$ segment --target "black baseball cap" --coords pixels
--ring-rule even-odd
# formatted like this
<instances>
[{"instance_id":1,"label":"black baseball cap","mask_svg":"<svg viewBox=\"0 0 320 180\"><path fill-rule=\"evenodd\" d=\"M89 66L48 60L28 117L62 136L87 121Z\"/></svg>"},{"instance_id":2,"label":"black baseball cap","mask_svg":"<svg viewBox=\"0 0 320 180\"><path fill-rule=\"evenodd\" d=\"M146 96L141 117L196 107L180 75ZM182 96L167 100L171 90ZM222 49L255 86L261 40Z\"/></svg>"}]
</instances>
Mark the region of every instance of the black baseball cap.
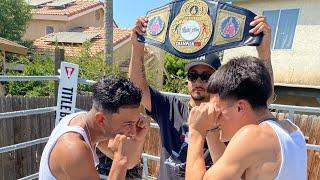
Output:
<instances>
[{"instance_id":1,"label":"black baseball cap","mask_svg":"<svg viewBox=\"0 0 320 180\"><path fill-rule=\"evenodd\" d=\"M216 70L221 66L221 64L219 56L213 53L212 53L210 54L209 54L199 57L195 59L190 60L185 66L185 71L190 71L188 70L194 66L199 65L205 65L210 67Z\"/></svg>"}]
</instances>

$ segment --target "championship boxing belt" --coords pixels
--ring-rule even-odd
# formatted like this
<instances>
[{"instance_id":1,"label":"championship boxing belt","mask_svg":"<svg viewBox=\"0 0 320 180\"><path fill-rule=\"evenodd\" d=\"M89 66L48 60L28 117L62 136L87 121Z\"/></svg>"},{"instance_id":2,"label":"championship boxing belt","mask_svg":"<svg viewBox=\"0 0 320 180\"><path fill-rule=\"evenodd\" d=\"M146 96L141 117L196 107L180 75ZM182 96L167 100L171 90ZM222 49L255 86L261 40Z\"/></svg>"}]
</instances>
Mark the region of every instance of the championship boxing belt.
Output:
<instances>
[{"instance_id":1,"label":"championship boxing belt","mask_svg":"<svg viewBox=\"0 0 320 180\"><path fill-rule=\"evenodd\" d=\"M247 45L259 45L262 39L262 33L256 35L248 33L251 28L250 23L256 15L252 12L243 8L233 6L226 3L209 0L176 0L166 5L152 10L147 13L148 22L145 35L138 35L138 41L147 43L161 48L170 53L182 58L190 59L202 56L214 52L236 47Z\"/></svg>"}]
</instances>

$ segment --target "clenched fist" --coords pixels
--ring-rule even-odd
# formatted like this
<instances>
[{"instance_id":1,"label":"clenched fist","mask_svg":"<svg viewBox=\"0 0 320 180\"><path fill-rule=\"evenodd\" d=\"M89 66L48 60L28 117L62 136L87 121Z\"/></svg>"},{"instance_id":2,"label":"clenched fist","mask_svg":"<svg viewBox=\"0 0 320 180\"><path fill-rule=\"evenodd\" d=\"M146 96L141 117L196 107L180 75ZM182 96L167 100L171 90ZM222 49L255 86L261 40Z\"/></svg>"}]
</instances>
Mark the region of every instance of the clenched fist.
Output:
<instances>
[{"instance_id":1,"label":"clenched fist","mask_svg":"<svg viewBox=\"0 0 320 180\"><path fill-rule=\"evenodd\" d=\"M124 135L119 135L118 133L115 137L115 138L109 140L108 144L108 148L110 148L114 153L114 157L113 161L118 161L116 162L122 165L122 166L126 166L128 162L128 159L130 155L131 147L130 149L131 143L131 138Z\"/></svg>"},{"instance_id":2,"label":"clenched fist","mask_svg":"<svg viewBox=\"0 0 320 180\"><path fill-rule=\"evenodd\" d=\"M215 129L217 128L216 121L219 114L217 113L212 104L208 103L202 103L200 106L194 107L192 109L189 116L188 121L189 127L194 130L198 131L201 135L205 136L206 132L210 130Z\"/></svg>"}]
</instances>

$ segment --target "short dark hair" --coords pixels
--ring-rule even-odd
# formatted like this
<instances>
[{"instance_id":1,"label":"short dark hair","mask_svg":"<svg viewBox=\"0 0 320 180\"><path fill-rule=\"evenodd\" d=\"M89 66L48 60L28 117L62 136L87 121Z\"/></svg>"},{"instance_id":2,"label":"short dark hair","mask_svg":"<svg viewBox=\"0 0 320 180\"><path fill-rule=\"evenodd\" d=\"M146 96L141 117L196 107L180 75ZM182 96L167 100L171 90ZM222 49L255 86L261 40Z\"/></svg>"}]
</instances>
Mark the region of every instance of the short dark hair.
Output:
<instances>
[{"instance_id":1,"label":"short dark hair","mask_svg":"<svg viewBox=\"0 0 320 180\"><path fill-rule=\"evenodd\" d=\"M219 94L221 99L229 99L233 98L237 100L244 99L248 101L253 109L257 107L267 107L267 101L270 96L272 92L271 78L269 73L267 69L261 60L255 57L249 56L240 57L232 58L229 62L222 66L210 77L208 87L208 93Z\"/></svg>"},{"instance_id":2,"label":"short dark hair","mask_svg":"<svg viewBox=\"0 0 320 180\"><path fill-rule=\"evenodd\" d=\"M110 75L107 75L93 85L93 106L97 109L102 111L106 111L110 113L117 113L120 107L139 107L142 98L141 91L138 87L135 87L131 81L123 77Z\"/></svg>"}]
</instances>

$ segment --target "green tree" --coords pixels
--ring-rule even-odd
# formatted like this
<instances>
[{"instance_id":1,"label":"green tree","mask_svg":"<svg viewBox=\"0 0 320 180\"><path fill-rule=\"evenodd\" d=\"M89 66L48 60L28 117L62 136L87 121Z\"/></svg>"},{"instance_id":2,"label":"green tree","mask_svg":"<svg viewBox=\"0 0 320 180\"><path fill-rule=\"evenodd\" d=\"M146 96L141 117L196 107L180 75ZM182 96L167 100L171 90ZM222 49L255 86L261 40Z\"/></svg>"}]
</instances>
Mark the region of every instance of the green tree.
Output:
<instances>
[{"instance_id":1,"label":"green tree","mask_svg":"<svg viewBox=\"0 0 320 180\"><path fill-rule=\"evenodd\" d=\"M11 81L6 84L5 88L7 93L12 95L35 96L53 96L54 94L54 82L52 81L17 81L15 82ZM25 64L25 66L23 72L8 72L8 75L25 76L45 76L54 75L54 64L52 59L48 56L42 56L38 54L35 54L32 60L30 57L24 56L20 56L18 60L19 63Z\"/></svg>"},{"instance_id":2,"label":"green tree","mask_svg":"<svg viewBox=\"0 0 320 180\"><path fill-rule=\"evenodd\" d=\"M119 67L115 61L112 65L105 64L104 59L103 53L99 53L94 55L91 55L89 50L91 45L89 42L85 42L82 46L82 50L78 56L70 57L65 57L66 61L80 65L79 66L79 78L91 80L97 80L107 74L120 75L125 76L125 73L121 72ZM9 72L8 75L25 76L47 76L54 75L54 62L52 57L48 55L43 55L35 54L33 58L25 56L21 56L17 58L17 62L20 63L25 64L24 71L22 72ZM54 96L54 81L26 81L22 82L18 81L6 83L5 88L7 93L13 95L36 96ZM79 84L78 87L78 92L91 91L91 86Z\"/></svg>"},{"instance_id":3,"label":"green tree","mask_svg":"<svg viewBox=\"0 0 320 180\"><path fill-rule=\"evenodd\" d=\"M0 37L8 39L13 41L20 42L21 42L21 38L26 30L26 26L29 21L31 18L31 8L26 2L26 0L0 0Z\"/></svg>"},{"instance_id":4,"label":"green tree","mask_svg":"<svg viewBox=\"0 0 320 180\"><path fill-rule=\"evenodd\" d=\"M189 61L186 60L181 58L179 58L169 53L165 53L165 80L163 88L164 91L172 92L177 93L188 93L187 86L186 88L187 79L186 75L187 73L184 69L185 64Z\"/></svg>"},{"instance_id":5,"label":"green tree","mask_svg":"<svg viewBox=\"0 0 320 180\"><path fill-rule=\"evenodd\" d=\"M107 74L126 76L125 72L121 72L119 66L117 62L113 61L112 64L106 64L104 60L104 55L102 52L94 55L91 55L89 50L91 45L88 41L82 45L82 50L79 54L78 56L70 57L66 58L68 62L74 63L79 65L79 77L90 80L98 80ZM81 91L91 91L91 86L83 85L79 85L78 90Z\"/></svg>"}]
</instances>

